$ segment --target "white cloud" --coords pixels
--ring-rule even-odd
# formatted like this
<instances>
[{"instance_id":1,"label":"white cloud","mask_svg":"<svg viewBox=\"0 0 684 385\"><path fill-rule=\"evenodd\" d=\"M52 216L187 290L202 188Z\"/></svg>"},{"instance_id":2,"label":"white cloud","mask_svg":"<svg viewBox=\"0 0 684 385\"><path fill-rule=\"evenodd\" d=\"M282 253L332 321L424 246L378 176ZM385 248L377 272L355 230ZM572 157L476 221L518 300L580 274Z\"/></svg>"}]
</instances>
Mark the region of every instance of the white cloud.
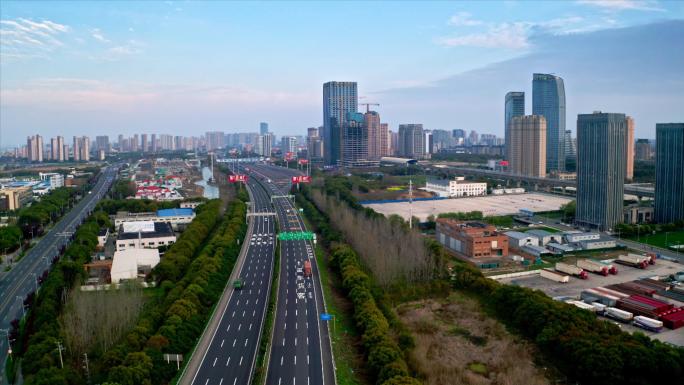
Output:
<instances>
[{"instance_id":1,"label":"white cloud","mask_svg":"<svg viewBox=\"0 0 684 385\"><path fill-rule=\"evenodd\" d=\"M29 19L19 18L15 20L0 20L0 45L3 59L19 59L35 57L46 57L46 54L65 44L60 40L62 35L70 31L70 27L65 25L46 20L38 22Z\"/></svg>"},{"instance_id":2,"label":"white cloud","mask_svg":"<svg viewBox=\"0 0 684 385\"><path fill-rule=\"evenodd\" d=\"M483 28L483 32L476 32L439 37L435 40L437 44L454 47L459 46L467 46L489 48L524 49L531 46L530 37L538 33L558 35L592 31L606 26L594 24L586 24L584 18L579 16L569 16L540 22L522 21L507 23L495 23L467 24L471 19L467 16L458 18L458 23L454 23L452 18L449 23L456 26L474 26L479 25Z\"/></svg>"},{"instance_id":3,"label":"white cloud","mask_svg":"<svg viewBox=\"0 0 684 385\"><path fill-rule=\"evenodd\" d=\"M459 36L448 37L444 37L437 40L438 44L454 47L457 46L469 46L489 48L501 48L516 49L527 48L529 44L527 37L527 28L521 23L503 23L496 26L489 28L487 32L467 34Z\"/></svg>"},{"instance_id":4,"label":"white cloud","mask_svg":"<svg viewBox=\"0 0 684 385\"><path fill-rule=\"evenodd\" d=\"M666 10L660 7L656 1L646 0L577 0L577 4L593 6L609 11L616 12L628 10L651 11L656 11L661 12Z\"/></svg>"},{"instance_id":5,"label":"white cloud","mask_svg":"<svg viewBox=\"0 0 684 385\"><path fill-rule=\"evenodd\" d=\"M91 36L96 40L103 43L108 43L112 42L110 40L105 38L102 32L99 28L95 28L90 31L91 32Z\"/></svg>"},{"instance_id":6,"label":"white cloud","mask_svg":"<svg viewBox=\"0 0 684 385\"><path fill-rule=\"evenodd\" d=\"M479 20L472 19L472 15L468 12L458 12L450 18L449 23L450 25L459 26L477 26L483 24L483 22Z\"/></svg>"}]
</instances>

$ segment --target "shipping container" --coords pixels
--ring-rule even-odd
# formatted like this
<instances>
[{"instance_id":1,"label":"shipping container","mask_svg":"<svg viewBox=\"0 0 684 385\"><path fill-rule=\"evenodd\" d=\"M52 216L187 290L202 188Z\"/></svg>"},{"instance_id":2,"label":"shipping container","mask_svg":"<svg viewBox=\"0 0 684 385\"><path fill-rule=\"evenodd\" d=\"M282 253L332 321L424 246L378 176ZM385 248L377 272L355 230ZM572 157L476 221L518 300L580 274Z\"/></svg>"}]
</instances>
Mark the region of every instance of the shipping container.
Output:
<instances>
[{"instance_id":1,"label":"shipping container","mask_svg":"<svg viewBox=\"0 0 684 385\"><path fill-rule=\"evenodd\" d=\"M596 308L593 306L589 304L580 301L574 300L570 300L565 302L569 304L573 305L581 309L587 310L592 312L596 312Z\"/></svg>"},{"instance_id":2,"label":"shipping container","mask_svg":"<svg viewBox=\"0 0 684 385\"><path fill-rule=\"evenodd\" d=\"M672 310L666 314L661 316L660 319L663 323L665 327L672 329L677 329L684 326L684 307L680 307Z\"/></svg>"},{"instance_id":3,"label":"shipping container","mask_svg":"<svg viewBox=\"0 0 684 385\"><path fill-rule=\"evenodd\" d=\"M541 269L540 274L544 278L552 280L559 283L565 283L569 282L569 276L549 269Z\"/></svg>"},{"instance_id":4,"label":"shipping container","mask_svg":"<svg viewBox=\"0 0 684 385\"><path fill-rule=\"evenodd\" d=\"M563 263L558 261L555 266L556 270L563 273L575 276L581 279L588 279L588 274L583 269L577 266Z\"/></svg>"},{"instance_id":5,"label":"shipping container","mask_svg":"<svg viewBox=\"0 0 684 385\"><path fill-rule=\"evenodd\" d=\"M638 295L630 297L630 299L650 305L654 307L657 312L664 312L673 308L673 305L666 302L651 298Z\"/></svg>"},{"instance_id":6,"label":"shipping container","mask_svg":"<svg viewBox=\"0 0 684 385\"><path fill-rule=\"evenodd\" d=\"M628 322L632 320L634 315L630 312L619 309L612 307L607 307L605 311L605 315L608 317L612 318L621 322Z\"/></svg>"},{"instance_id":7,"label":"shipping container","mask_svg":"<svg viewBox=\"0 0 684 385\"><path fill-rule=\"evenodd\" d=\"M606 306L610 306L614 307L616 304L619 298L608 294L597 291L593 289L586 289L581 292L580 298L585 301L595 302L599 302Z\"/></svg>"},{"instance_id":8,"label":"shipping container","mask_svg":"<svg viewBox=\"0 0 684 385\"><path fill-rule=\"evenodd\" d=\"M593 273L600 274L606 276L609 274L609 270L606 266L599 262L594 260L588 259L579 259L577 262L577 266L582 269Z\"/></svg>"},{"instance_id":9,"label":"shipping container","mask_svg":"<svg viewBox=\"0 0 684 385\"><path fill-rule=\"evenodd\" d=\"M614 261L621 264L638 268L644 269L648 266L649 262L649 258L645 256L642 256L630 253L626 255L619 255Z\"/></svg>"},{"instance_id":10,"label":"shipping container","mask_svg":"<svg viewBox=\"0 0 684 385\"><path fill-rule=\"evenodd\" d=\"M658 320L642 316L635 316L633 320L634 325L650 331L659 332L663 329L663 322Z\"/></svg>"}]
</instances>

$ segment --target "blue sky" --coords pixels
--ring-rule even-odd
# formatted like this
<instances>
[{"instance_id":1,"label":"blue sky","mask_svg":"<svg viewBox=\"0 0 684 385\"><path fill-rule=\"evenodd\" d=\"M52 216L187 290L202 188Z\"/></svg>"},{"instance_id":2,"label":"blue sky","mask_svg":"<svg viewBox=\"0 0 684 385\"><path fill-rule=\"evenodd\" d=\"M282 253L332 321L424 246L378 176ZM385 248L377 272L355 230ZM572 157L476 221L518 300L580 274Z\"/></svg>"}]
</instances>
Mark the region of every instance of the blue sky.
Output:
<instances>
[{"instance_id":1,"label":"blue sky","mask_svg":"<svg viewBox=\"0 0 684 385\"><path fill-rule=\"evenodd\" d=\"M277 134L304 134L306 127L321 125L321 83L330 80L357 80L363 101L377 102L382 119L395 128L400 123L416 122L435 129L461 128L503 134L503 96L510 89L531 92L531 72L553 72L565 78L568 101L568 127L573 128L577 114L598 109L634 115L638 136L654 137L654 122L684 120L684 42L684 2L618 0L614 1L392 2L131 2L25 2L1 1L0 126L2 145L22 143L28 134L52 135L162 133L197 135L209 130L257 131L259 121L268 121Z\"/></svg>"}]
</instances>

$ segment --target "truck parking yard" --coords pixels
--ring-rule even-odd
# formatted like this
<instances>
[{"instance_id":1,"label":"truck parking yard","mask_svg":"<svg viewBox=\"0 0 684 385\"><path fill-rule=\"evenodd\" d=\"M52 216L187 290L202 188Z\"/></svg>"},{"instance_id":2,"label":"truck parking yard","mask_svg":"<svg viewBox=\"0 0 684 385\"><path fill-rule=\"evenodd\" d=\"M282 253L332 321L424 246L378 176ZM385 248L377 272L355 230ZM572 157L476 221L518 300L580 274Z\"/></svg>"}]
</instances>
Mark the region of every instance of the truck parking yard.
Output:
<instances>
[{"instance_id":1,"label":"truck parking yard","mask_svg":"<svg viewBox=\"0 0 684 385\"><path fill-rule=\"evenodd\" d=\"M654 265L648 265L644 268L633 267L622 264L616 264L617 274L610 274L604 275L592 273L588 274L588 279L582 279L570 275L567 284L557 279L548 279L549 274L536 274L528 276L500 279L500 282L541 290L551 297L563 300L581 308L589 308L575 303L581 298L588 302L592 302L587 298L592 292L607 293L609 298L619 297L618 304L612 304L605 309L600 309L599 314L603 314L608 309L617 314L609 318L602 315L600 317L608 322L618 323L622 329L629 332L639 331L655 339L680 346L684 346L684 328L672 329L666 328L673 322L666 322L666 326L661 332L654 332L648 329L659 322L644 319L644 315L649 318L658 318L655 316L640 312L639 304L635 299L653 307L657 309L658 301L663 301L670 304L669 308L675 309L684 305L684 303L671 298L665 298L655 293L652 298L644 294L635 292L638 288L638 280L646 278L657 277L661 278L671 276L684 269L681 264L671 262L658 259ZM630 316L620 322L619 317L625 311L617 309L619 307L632 309ZM613 293L617 296L612 296L613 290L622 290L622 293ZM642 307L642 311L649 311ZM606 316L612 313L606 312ZM638 323L641 327L634 325Z\"/></svg>"}]
</instances>

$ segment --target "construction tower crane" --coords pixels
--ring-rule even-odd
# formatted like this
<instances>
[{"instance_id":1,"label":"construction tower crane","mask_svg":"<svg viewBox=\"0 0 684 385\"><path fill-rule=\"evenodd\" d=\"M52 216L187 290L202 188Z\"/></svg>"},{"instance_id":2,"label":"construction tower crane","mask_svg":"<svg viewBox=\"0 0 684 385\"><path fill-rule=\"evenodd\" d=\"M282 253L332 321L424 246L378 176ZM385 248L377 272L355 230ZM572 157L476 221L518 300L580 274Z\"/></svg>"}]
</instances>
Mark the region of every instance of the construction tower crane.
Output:
<instances>
[{"instance_id":1,"label":"construction tower crane","mask_svg":"<svg viewBox=\"0 0 684 385\"><path fill-rule=\"evenodd\" d=\"M369 111L369 106L372 105L377 106L381 105L378 103L357 103L360 105L366 105L367 109L366 107L367 112L366 110L367 114Z\"/></svg>"}]
</instances>

